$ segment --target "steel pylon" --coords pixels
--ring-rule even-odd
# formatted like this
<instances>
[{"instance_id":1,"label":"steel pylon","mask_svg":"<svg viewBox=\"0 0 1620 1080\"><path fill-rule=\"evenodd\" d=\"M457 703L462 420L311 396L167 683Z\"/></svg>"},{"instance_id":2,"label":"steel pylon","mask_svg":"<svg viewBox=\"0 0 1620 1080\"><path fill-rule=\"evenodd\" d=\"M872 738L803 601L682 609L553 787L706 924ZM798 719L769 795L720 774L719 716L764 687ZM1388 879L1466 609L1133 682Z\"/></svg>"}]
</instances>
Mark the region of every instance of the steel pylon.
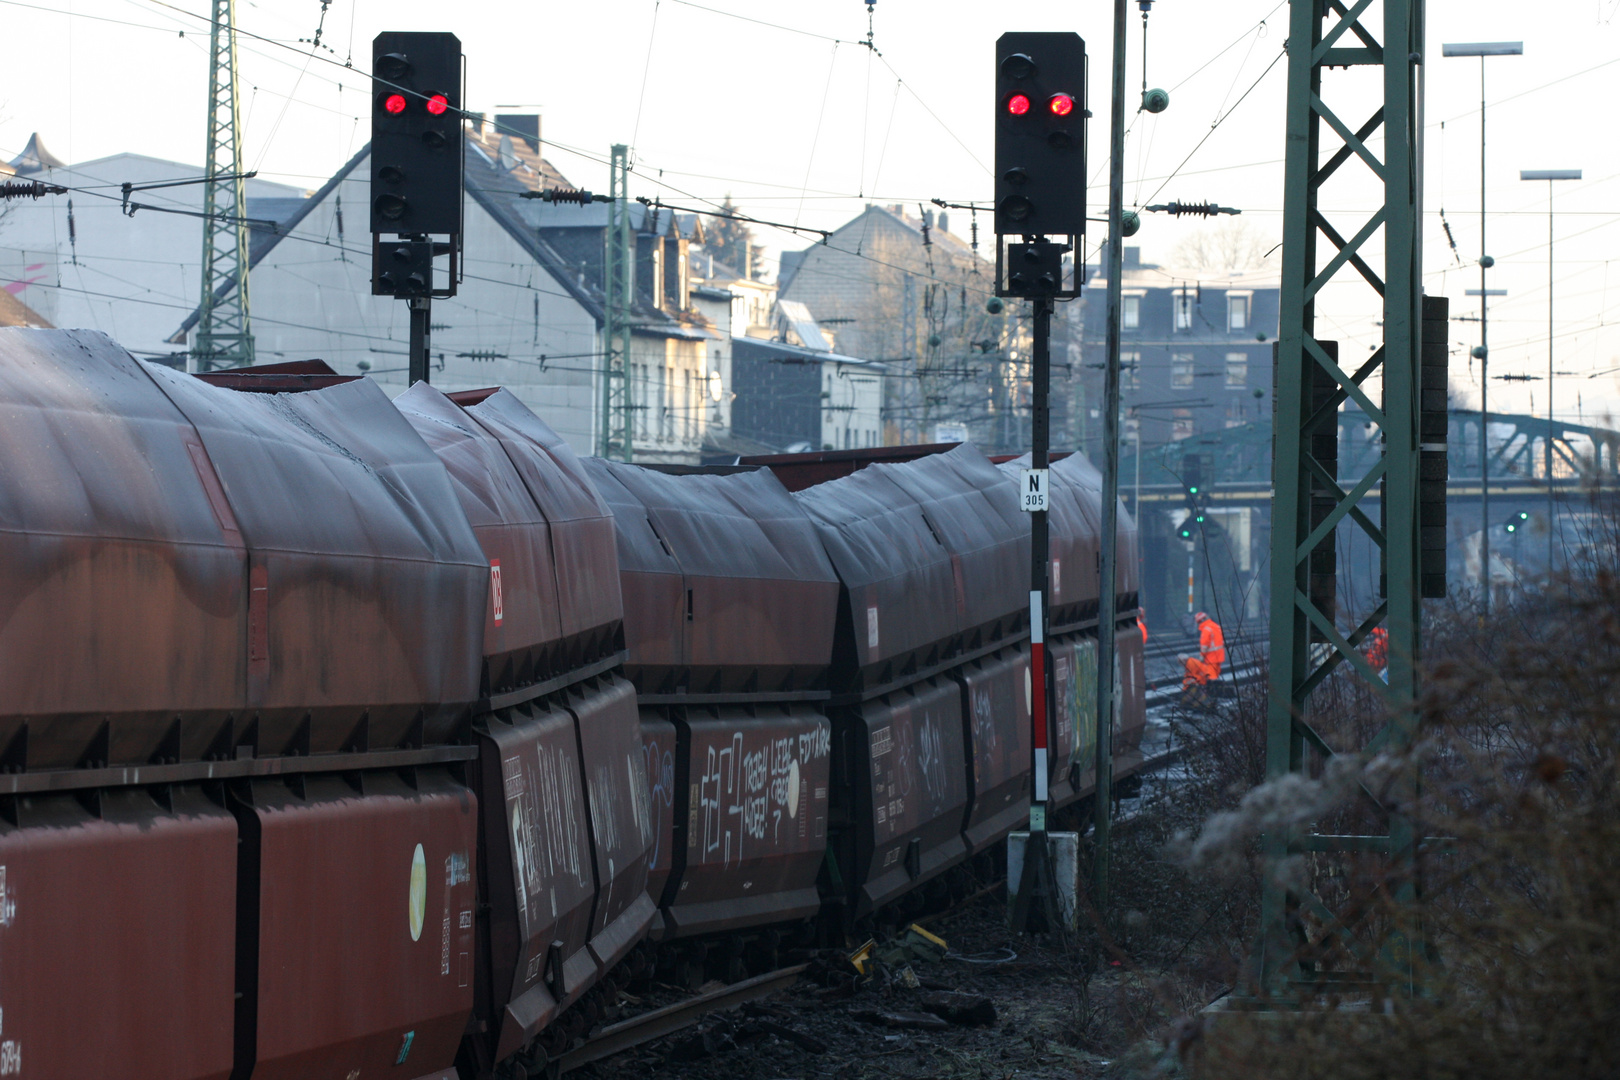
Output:
<instances>
[{"instance_id":1,"label":"steel pylon","mask_svg":"<svg viewBox=\"0 0 1620 1080\"><path fill-rule=\"evenodd\" d=\"M187 369L196 371L253 365L254 344L249 317L249 247L241 148L234 0L213 0L205 166L201 301Z\"/></svg>"},{"instance_id":2,"label":"steel pylon","mask_svg":"<svg viewBox=\"0 0 1620 1080\"><path fill-rule=\"evenodd\" d=\"M634 259L628 190L628 146L619 143L611 147L609 222L605 237L605 315L603 333L602 417L599 429L598 454L605 459L633 460L633 431L632 374L630 361L634 274Z\"/></svg>"},{"instance_id":3,"label":"steel pylon","mask_svg":"<svg viewBox=\"0 0 1620 1080\"><path fill-rule=\"evenodd\" d=\"M1270 666L1266 767L1269 781L1306 771L1311 757L1403 750L1414 737L1420 602L1420 390L1422 373L1421 247L1423 0L1292 0L1288 43L1287 136L1274 454ZM1359 912L1334 907L1280 871L1285 859L1307 853L1361 853L1386 861L1382 887L1398 905L1416 899L1416 834L1404 810L1418 792L1415 767L1375 794L1362 787L1356 797L1380 803L1375 819L1388 821L1387 835L1324 835L1309 827L1272 832L1264 837L1265 874L1253 990L1273 1000L1303 997L1314 987L1360 983L1411 993L1418 942L1405 932L1375 941L1361 932ZM1317 338L1314 314L1326 284L1347 280L1363 283L1383 301L1383 344L1351 374L1338 364L1336 345ZM1387 599L1376 611L1336 626L1331 554L1336 526L1348 518L1384 550ZM1386 698L1391 720L1367 746L1350 746L1312 710L1312 692L1339 664L1348 664ZM1378 427L1384 450L1362 476L1339 480L1336 434L1338 405L1351 398ZM1336 227L1318 199L1325 184L1345 168L1370 171L1383 193L1382 205L1364 220ZM1388 685L1381 681L1358 646L1381 622L1388 630ZM1374 110L1359 126L1336 111L1335 102L1369 102ZM1377 93L1367 95L1367 67L1381 75ZM1381 403L1364 389L1375 374L1382 385ZM1369 140L1382 133L1381 158Z\"/></svg>"}]
</instances>

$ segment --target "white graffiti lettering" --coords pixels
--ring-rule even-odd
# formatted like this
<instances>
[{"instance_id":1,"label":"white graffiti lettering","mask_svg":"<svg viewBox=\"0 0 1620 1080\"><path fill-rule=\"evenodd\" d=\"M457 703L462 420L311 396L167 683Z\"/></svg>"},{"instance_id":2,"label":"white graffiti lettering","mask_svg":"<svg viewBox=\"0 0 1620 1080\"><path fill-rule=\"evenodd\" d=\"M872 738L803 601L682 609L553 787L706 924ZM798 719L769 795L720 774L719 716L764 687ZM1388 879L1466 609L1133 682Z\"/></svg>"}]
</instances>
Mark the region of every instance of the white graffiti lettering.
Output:
<instances>
[{"instance_id":1,"label":"white graffiti lettering","mask_svg":"<svg viewBox=\"0 0 1620 1080\"><path fill-rule=\"evenodd\" d=\"M674 763L672 751L663 750L656 738L643 743L644 766L648 789L649 837L651 845L649 856L649 868L656 870L662 866L663 821L673 804Z\"/></svg>"},{"instance_id":2,"label":"white graffiti lettering","mask_svg":"<svg viewBox=\"0 0 1620 1080\"><path fill-rule=\"evenodd\" d=\"M800 734L798 738L798 756L801 761L808 762L828 756L830 752L830 725L818 723L812 730Z\"/></svg>"},{"instance_id":3,"label":"white graffiti lettering","mask_svg":"<svg viewBox=\"0 0 1620 1080\"><path fill-rule=\"evenodd\" d=\"M803 820L783 831L784 824L799 818L811 777L806 771L806 761L830 756L830 724L819 718L811 728L785 735L760 736L751 731L732 731L729 742L711 743L702 750L704 766L693 787L694 805L692 848L697 851L701 836L701 861L729 866L749 855L765 854L754 850L755 841L775 847L796 837L808 839L809 827ZM825 800L825 787L817 787L817 797Z\"/></svg>"},{"instance_id":4,"label":"white graffiti lettering","mask_svg":"<svg viewBox=\"0 0 1620 1080\"><path fill-rule=\"evenodd\" d=\"M946 775L943 743L940 728L931 713L925 713L923 723L918 736L918 767L928 796L936 805L949 794L948 779Z\"/></svg>"}]
</instances>

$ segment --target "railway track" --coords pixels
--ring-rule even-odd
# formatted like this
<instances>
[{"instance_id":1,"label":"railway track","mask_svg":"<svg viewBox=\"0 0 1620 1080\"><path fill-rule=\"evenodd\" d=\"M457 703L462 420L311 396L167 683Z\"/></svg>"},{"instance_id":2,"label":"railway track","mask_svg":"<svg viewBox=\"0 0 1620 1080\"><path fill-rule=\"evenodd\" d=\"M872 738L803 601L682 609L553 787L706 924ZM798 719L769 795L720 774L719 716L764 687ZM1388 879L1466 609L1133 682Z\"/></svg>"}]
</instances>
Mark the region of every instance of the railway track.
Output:
<instances>
[{"instance_id":1,"label":"railway track","mask_svg":"<svg viewBox=\"0 0 1620 1080\"><path fill-rule=\"evenodd\" d=\"M610 1024L556 1060L555 1074L564 1074L692 1026L712 1014L728 1011L795 985L810 965L797 963ZM1176 764L1194 745L1176 745L1146 757L1132 773L1133 777L1145 777ZM1004 878L982 887L946 907L915 918L914 922L924 925L944 917L1006 886ZM1116 818L1115 829L1129 829L1141 819L1141 814L1124 814Z\"/></svg>"},{"instance_id":2,"label":"railway track","mask_svg":"<svg viewBox=\"0 0 1620 1080\"><path fill-rule=\"evenodd\" d=\"M566 1053L558 1060L558 1073L565 1073L690 1026L712 1013L728 1010L794 985L809 965L799 964L776 970L627 1019L606 1027L577 1048Z\"/></svg>"}]
</instances>

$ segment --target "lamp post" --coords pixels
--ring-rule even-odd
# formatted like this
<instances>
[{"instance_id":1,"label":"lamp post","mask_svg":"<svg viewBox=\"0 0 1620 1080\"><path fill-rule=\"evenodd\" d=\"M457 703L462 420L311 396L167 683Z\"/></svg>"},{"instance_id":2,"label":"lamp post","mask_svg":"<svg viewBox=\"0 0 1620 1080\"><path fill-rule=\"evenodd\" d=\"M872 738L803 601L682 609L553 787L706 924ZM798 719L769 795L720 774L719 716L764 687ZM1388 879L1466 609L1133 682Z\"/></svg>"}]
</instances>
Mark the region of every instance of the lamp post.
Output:
<instances>
[{"instance_id":1,"label":"lamp post","mask_svg":"<svg viewBox=\"0 0 1620 1080\"><path fill-rule=\"evenodd\" d=\"M1481 577L1484 611L1488 616L1491 602L1489 525L1488 410L1488 294L1486 286L1486 272L1495 261L1486 253L1486 143L1485 58L1491 56L1522 55L1524 44L1520 42L1447 43L1442 46L1444 57L1479 57L1481 92L1480 189L1480 266L1481 340L1473 355L1481 361L1481 428L1480 432L1482 528L1481 533Z\"/></svg>"},{"instance_id":2,"label":"lamp post","mask_svg":"<svg viewBox=\"0 0 1620 1080\"><path fill-rule=\"evenodd\" d=\"M1548 377L1547 406L1549 427L1545 442L1545 471L1548 488L1548 575L1550 580L1553 569L1554 551L1553 523L1554 519L1553 460L1552 444L1554 417L1553 399L1554 377L1553 359L1554 355L1553 291L1554 285L1553 181L1580 180L1583 173L1578 169L1553 169L1549 170L1520 170L1521 181L1548 181Z\"/></svg>"}]
</instances>

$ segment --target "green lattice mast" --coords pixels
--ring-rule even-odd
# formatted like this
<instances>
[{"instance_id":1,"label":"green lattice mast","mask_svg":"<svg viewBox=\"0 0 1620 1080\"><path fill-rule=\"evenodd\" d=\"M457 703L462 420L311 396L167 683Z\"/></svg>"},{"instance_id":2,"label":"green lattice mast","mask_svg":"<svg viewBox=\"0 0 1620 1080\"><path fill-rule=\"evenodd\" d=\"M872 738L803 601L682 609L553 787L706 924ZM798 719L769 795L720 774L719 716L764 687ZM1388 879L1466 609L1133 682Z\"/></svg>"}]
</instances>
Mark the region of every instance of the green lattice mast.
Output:
<instances>
[{"instance_id":1,"label":"green lattice mast","mask_svg":"<svg viewBox=\"0 0 1620 1080\"><path fill-rule=\"evenodd\" d=\"M1420 455L1432 451L1419 440L1424 330L1420 248L1423 33L1423 0L1292 0L1288 44L1287 134L1275 428L1267 775L1272 780L1309 770L1312 756L1404 750L1414 735L1421 585L1426 585L1420 519ZM1418 792L1416 771L1401 775L1380 798L1389 831L1375 835L1326 835L1307 827L1268 834L1256 989L1273 998L1297 999L1325 985L1362 984L1410 993L1419 942L1405 937L1380 941L1364 934L1363 912L1342 909L1274 872L1291 856L1360 853L1382 861L1389 895L1398 903L1414 899L1418 835L1400 808ZM1340 366L1337 344L1316 337L1317 303L1342 303L1343 290L1324 290L1326 284L1354 281L1376 293L1383 311L1382 346L1351 372ZM1318 715L1311 692L1341 663L1356 671L1384 698L1391 718L1384 730L1365 745L1349 746ZM1334 534L1340 521L1364 530L1384 552L1385 603L1348 623L1334 600ZM1350 398L1376 426L1383 453L1363 476L1339 478L1337 448L1338 406ZM1383 196L1366 219L1319 205L1319 192L1342 169L1371 175ZM1362 653L1361 644L1380 623L1388 629L1388 684L1381 682ZM1353 958L1348 967L1327 970L1322 959L1334 945ZM1370 88L1365 77L1324 75L1335 68L1366 68L1378 80ZM1364 123L1340 114L1346 108L1371 110ZM1437 453L1443 499L1444 445Z\"/></svg>"},{"instance_id":2,"label":"green lattice mast","mask_svg":"<svg viewBox=\"0 0 1620 1080\"><path fill-rule=\"evenodd\" d=\"M249 251L240 137L241 130L236 63L235 0L213 0L205 167L202 270L199 316L190 353L190 371L247 366L254 363L254 342L249 323Z\"/></svg>"}]
</instances>

